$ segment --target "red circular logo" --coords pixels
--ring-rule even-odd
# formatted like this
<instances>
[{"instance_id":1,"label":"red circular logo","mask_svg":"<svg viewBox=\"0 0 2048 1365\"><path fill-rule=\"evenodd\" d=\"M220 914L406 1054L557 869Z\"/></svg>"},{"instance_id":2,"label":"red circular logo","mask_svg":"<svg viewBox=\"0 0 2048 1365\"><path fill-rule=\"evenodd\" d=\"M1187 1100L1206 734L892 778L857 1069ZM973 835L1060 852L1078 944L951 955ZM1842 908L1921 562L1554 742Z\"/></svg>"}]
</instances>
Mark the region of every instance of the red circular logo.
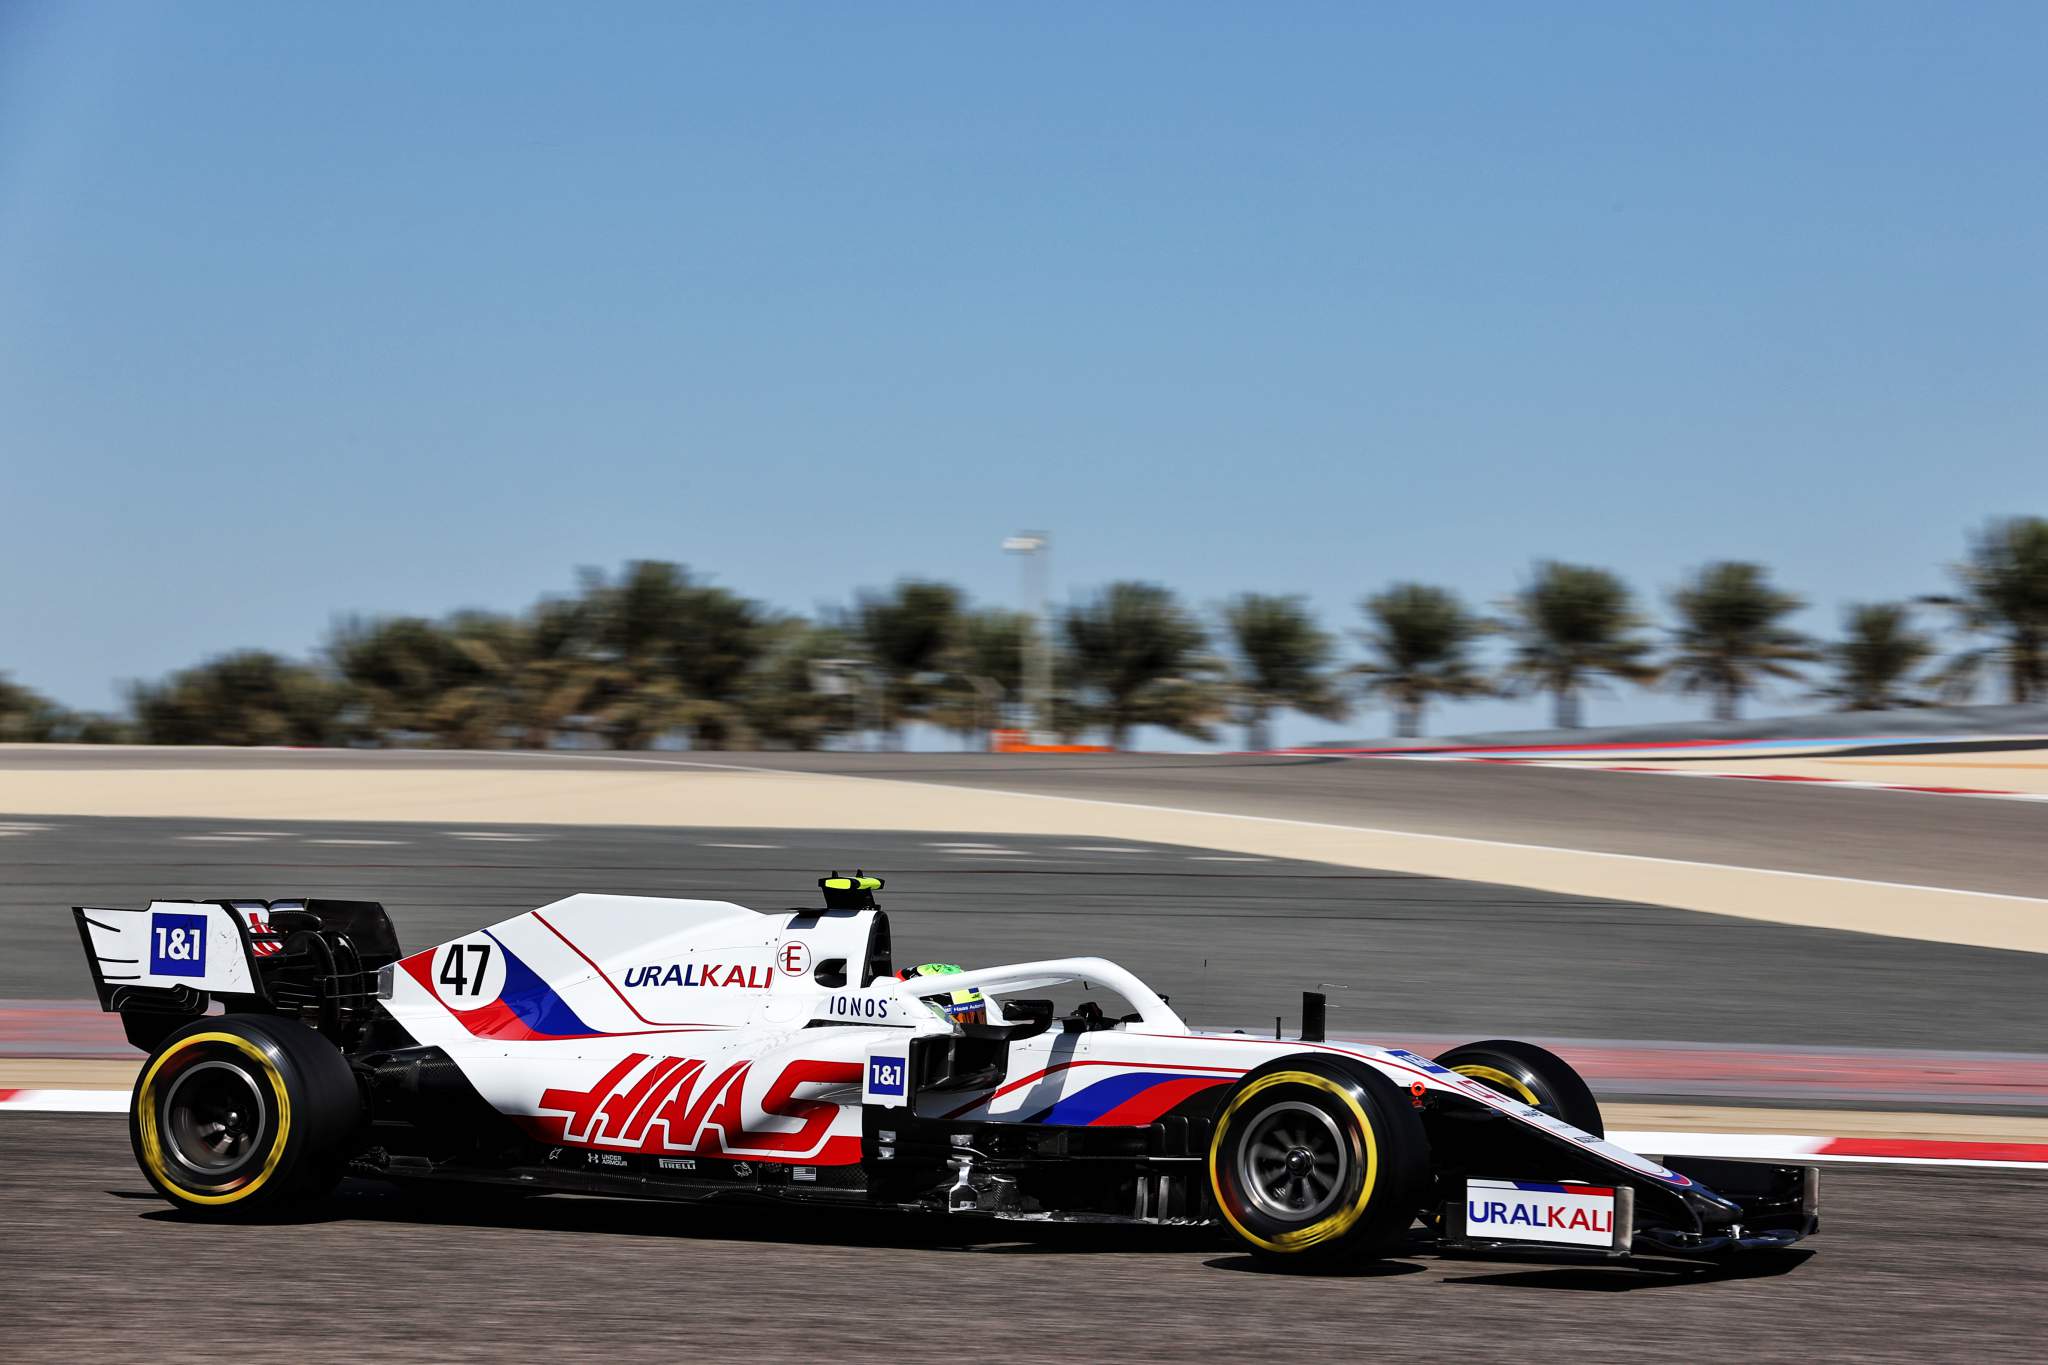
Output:
<instances>
[{"instance_id":1,"label":"red circular logo","mask_svg":"<svg viewBox=\"0 0 2048 1365\"><path fill-rule=\"evenodd\" d=\"M808 972L810 967L810 953L807 945L800 941L789 941L782 944L777 950L776 959L778 968L783 974L791 976L801 976Z\"/></svg>"}]
</instances>

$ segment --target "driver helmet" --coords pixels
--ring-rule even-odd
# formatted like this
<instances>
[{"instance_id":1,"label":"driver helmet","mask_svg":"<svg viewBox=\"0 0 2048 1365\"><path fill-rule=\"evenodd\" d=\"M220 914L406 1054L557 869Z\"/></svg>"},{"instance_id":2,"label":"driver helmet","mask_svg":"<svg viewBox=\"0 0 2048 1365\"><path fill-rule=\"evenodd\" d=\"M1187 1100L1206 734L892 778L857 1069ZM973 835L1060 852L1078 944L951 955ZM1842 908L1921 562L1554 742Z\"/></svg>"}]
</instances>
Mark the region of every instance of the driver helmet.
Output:
<instances>
[{"instance_id":1,"label":"driver helmet","mask_svg":"<svg viewBox=\"0 0 2048 1365\"><path fill-rule=\"evenodd\" d=\"M933 1010L955 1024L980 1024L988 1022L986 1000L979 990L970 988L953 992L945 998L929 998L927 1002ZM962 973L963 969L957 964L927 963L897 971L897 979L906 981L921 977L935 977Z\"/></svg>"}]
</instances>

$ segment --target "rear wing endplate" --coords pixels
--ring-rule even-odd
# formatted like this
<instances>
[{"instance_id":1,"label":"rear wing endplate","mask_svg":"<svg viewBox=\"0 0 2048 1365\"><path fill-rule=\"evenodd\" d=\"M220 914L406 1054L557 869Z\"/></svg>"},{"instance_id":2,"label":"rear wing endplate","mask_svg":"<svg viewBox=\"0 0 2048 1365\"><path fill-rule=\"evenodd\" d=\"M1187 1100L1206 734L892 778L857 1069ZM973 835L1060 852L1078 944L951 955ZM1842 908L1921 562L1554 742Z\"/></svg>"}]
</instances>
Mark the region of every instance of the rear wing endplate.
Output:
<instances>
[{"instance_id":1,"label":"rear wing endplate","mask_svg":"<svg viewBox=\"0 0 2048 1365\"><path fill-rule=\"evenodd\" d=\"M156 901L144 910L74 907L74 914L102 1009L115 1012L132 1007L157 1012L201 1013L210 994L267 998L255 961L259 952L244 914L225 902Z\"/></svg>"}]
</instances>

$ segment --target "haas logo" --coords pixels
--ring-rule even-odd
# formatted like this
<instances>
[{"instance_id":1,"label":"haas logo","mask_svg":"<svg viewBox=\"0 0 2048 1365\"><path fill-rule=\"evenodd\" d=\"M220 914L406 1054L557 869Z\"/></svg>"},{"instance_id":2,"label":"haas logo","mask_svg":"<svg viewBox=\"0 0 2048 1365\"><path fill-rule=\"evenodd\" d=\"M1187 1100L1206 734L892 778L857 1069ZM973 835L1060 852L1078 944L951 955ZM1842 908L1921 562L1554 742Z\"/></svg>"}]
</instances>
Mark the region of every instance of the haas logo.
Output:
<instances>
[{"instance_id":1,"label":"haas logo","mask_svg":"<svg viewBox=\"0 0 2048 1365\"><path fill-rule=\"evenodd\" d=\"M798 1121L798 1127L789 1131L748 1132L742 1098L752 1062L738 1061L715 1073L699 1059L655 1058L635 1053L620 1061L588 1090L547 1088L538 1108L564 1117L545 1121L550 1137L574 1144L613 1146L650 1153L690 1152L710 1155L733 1150L803 1154L819 1149L839 1108L831 1101L794 1098L795 1089L807 1083L850 1083L861 1079L859 1064L802 1059L786 1065L761 1100L760 1111L767 1116Z\"/></svg>"}]
</instances>

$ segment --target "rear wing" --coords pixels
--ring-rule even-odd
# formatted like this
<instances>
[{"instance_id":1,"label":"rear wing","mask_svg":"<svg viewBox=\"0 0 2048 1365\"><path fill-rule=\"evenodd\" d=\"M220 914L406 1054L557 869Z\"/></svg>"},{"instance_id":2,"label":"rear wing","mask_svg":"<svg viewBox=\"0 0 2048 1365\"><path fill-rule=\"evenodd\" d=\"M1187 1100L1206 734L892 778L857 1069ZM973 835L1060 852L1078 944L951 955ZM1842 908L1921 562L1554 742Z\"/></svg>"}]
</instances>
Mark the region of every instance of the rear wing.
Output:
<instances>
[{"instance_id":1,"label":"rear wing","mask_svg":"<svg viewBox=\"0 0 2048 1365\"><path fill-rule=\"evenodd\" d=\"M401 956L396 936L381 904L357 901L296 899L288 900L156 900L143 910L74 906L74 914L101 1008L120 1014L131 1042L147 1049L184 1022L204 1014L216 998L231 1010L272 1012L298 1018L333 1033L358 1025L368 1016L378 971Z\"/></svg>"},{"instance_id":2,"label":"rear wing","mask_svg":"<svg viewBox=\"0 0 2048 1365\"><path fill-rule=\"evenodd\" d=\"M155 901L145 910L73 907L102 1010L117 1011L137 1007L154 1011L186 1013L203 1010L206 997L215 994L266 997L257 966L257 949L249 922L226 902ZM265 918L264 932L271 952L278 947Z\"/></svg>"}]
</instances>

